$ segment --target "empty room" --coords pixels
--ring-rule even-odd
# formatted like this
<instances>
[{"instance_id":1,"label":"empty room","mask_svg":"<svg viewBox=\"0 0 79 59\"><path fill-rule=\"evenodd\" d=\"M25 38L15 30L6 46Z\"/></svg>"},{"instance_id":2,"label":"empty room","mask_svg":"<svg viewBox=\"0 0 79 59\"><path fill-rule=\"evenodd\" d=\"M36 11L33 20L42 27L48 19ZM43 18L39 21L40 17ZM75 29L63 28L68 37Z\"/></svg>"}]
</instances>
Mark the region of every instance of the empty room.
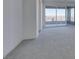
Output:
<instances>
[{"instance_id":1,"label":"empty room","mask_svg":"<svg viewBox=\"0 0 79 59\"><path fill-rule=\"evenodd\" d=\"M6 59L75 59L75 0L3 0L3 58Z\"/></svg>"}]
</instances>

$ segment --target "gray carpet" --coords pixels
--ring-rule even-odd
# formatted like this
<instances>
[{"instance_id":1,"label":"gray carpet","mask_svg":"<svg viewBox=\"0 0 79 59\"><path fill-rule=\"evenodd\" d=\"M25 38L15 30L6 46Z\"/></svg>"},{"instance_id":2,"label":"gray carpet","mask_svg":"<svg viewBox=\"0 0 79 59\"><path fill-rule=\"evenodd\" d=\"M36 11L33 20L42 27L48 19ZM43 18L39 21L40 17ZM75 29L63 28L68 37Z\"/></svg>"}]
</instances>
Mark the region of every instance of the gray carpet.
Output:
<instances>
[{"instance_id":1,"label":"gray carpet","mask_svg":"<svg viewBox=\"0 0 79 59\"><path fill-rule=\"evenodd\" d=\"M75 41L75 38L74 40L75 36L75 27L73 26L67 26L63 27L59 27L53 28L48 28L42 31L37 39L29 40L25 40L12 52L5 58L8 59L75 59L75 55L74 57L75 51L74 53L75 45L74 47L75 43L74 45Z\"/></svg>"}]
</instances>

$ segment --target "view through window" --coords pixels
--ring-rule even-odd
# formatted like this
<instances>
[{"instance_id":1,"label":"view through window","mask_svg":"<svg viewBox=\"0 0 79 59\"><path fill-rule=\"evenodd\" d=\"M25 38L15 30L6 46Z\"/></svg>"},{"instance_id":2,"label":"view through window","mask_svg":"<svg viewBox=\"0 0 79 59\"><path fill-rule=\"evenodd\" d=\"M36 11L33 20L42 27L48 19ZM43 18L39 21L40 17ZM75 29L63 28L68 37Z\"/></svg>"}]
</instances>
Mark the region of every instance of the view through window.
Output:
<instances>
[{"instance_id":1,"label":"view through window","mask_svg":"<svg viewBox=\"0 0 79 59\"><path fill-rule=\"evenodd\" d=\"M46 8L45 11L45 22L53 22L51 23L56 22L63 22L64 21L65 23L65 9L63 8Z\"/></svg>"},{"instance_id":2,"label":"view through window","mask_svg":"<svg viewBox=\"0 0 79 59\"><path fill-rule=\"evenodd\" d=\"M57 9L57 21L65 21L65 9Z\"/></svg>"},{"instance_id":3,"label":"view through window","mask_svg":"<svg viewBox=\"0 0 79 59\"><path fill-rule=\"evenodd\" d=\"M47 7L45 10L46 14L45 12L46 20L45 19L46 22L51 21L56 21L56 9L50 8L48 9Z\"/></svg>"}]
</instances>

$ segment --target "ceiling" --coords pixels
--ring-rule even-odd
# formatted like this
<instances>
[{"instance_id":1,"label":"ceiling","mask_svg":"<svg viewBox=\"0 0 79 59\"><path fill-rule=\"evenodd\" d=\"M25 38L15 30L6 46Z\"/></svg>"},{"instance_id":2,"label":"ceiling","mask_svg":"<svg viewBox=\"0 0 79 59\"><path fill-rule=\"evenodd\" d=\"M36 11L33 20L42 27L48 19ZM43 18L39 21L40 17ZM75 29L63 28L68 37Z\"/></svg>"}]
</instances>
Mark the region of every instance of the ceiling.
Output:
<instances>
[{"instance_id":1,"label":"ceiling","mask_svg":"<svg viewBox=\"0 0 79 59\"><path fill-rule=\"evenodd\" d=\"M53 6L56 7L54 6L65 7L63 6L75 7L75 0L44 0L45 5L48 6Z\"/></svg>"},{"instance_id":2,"label":"ceiling","mask_svg":"<svg viewBox=\"0 0 79 59\"><path fill-rule=\"evenodd\" d=\"M75 0L43 0L46 1L50 1L61 2L66 2L64 1L71 2L75 2Z\"/></svg>"}]
</instances>

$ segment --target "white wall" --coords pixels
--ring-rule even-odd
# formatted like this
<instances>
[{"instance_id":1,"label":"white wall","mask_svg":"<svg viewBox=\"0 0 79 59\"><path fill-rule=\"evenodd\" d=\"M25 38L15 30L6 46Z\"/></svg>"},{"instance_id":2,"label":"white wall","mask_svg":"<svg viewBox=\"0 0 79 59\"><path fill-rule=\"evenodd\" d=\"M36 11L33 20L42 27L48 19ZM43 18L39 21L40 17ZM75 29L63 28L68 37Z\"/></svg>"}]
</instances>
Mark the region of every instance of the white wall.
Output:
<instances>
[{"instance_id":1,"label":"white wall","mask_svg":"<svg viewBox=\"0 0 79 59\"><path fill-rule=\"evenodd\" d=\"M38 22L41 20L41 16L40 19L40 20L39 19L37 23L37 18L36 20L37 16L37 12L36 14L37 8L36 10L37 5L36 4L36 0L4 0L4 36L3 34L4 38L4 41L3 39L4 42L3 41L4 44L3 48L4 50L4 57L10 52L24 39L32 39L37 37L38 35L37 36L38 31L37 33L39 27L41 26L37 24L39 23Z\"/></svg>"},{"instance_id":2,"label":"white wall","mask_svg":"<svg viewBox=\"0 0 79 59\"><path fill-rule=\"evenodd\" d=\"M24 39L29 39L36 38L36 0L23 0L23 16L24 22L23 20L24 24Z\"/></svg>"},{"instance_id":3,"label":"white wall","mask_svg":"<svg viewBox=\"0 0 79 59\"><path fill-rule=\"evenodd\" d=\"M41 0L39 0L39 31L41 31Z\"/></svg>"},{"instance_id":4,"label":"white wall","mask_svg":"<svg viewBox=\"0 0 79 59\"><path fill-rule=\"evenodd\" d=\"M4 30L3 28L4 33L2 34L4 34L3 37L4 37L3 42L3 55L4 57L18 45L23 39L23 31L22 33L23 29L23 25L21 24L23 24L22 13L22 8L23 10L22 5L22 0L4 0L4 4L3 9L4 7L4 12L3 15L4 13L3 17L4 17L3 23L4 21L3 26Z\"/></svg>"},{"instance_id":5,"label":"white wall","mask_svg":"<svg viewBox=\"0 0 79 59\"><path fill-rule=\"evenodd\" d=\"M43 1L42 8L42 26L44 30L45 24L45 3Z\"/></svg>"},{"instance_id":6,"label":"white wall","mask_svg":"<svg viewBox=\"0 0 79 59\"><path fill-rule=\"evenodd\" d=\"M38 34L40 30L42 31L44 27L45 23L44 25L45 21L45 13L44 15L45 11L44 1L42 0L37 0L37 17L38 23L37 21L38 24L38 28L37 26L38 30Z\"/></svg>"},{"instance_id":7,"label":"white wall","mask_svg":"<svg viewBox=\"0 0 79 59\"><path fill-rule=\"evenodd\" d=\"M39 6L40 4L39 15L40 13L39 18L39 19L40 25L39 23L40 27L39 25L41 32L44 28L45 24L45 8L44 1L42 0L40 0Z\"/></svg>"},{"instance_id":8,"label":"white wall","mask_svg":"<svg viewBox=\"0 0 79 59\"><path fill-rule=\"evenodd\" d=\"M39 15L40 10L39 12L40 8L39 0L36 0L36 31L37 37L39 35L39 31L40 27L39 29L40 25L39 27L40 23L39 21L40 13Z\"/></svg>"},{"instance_id":9,"label":"white wall","mask_svg":"<svg viewBox=\"0 0 79 59\"><path fill-rule=\"evenodd\" d=\"M43 0L36 0L36 9L37 11L36 16L37 20L36 18L37 22L37 34L39 35L40 32L38 32L43 30L44 20L44 7Z\"/></svg>"},{"instance_id":10,"label":"white wall","mask_svg":"<svg viewBox=\"0 0 79 59\"><path fill-rule=\"evenodd\" d=\"M38 35L40 30L41 32L41 0L37 0L37 16L36 14L37 18L38 23L37 21L38 27L37 25L38 31Z\"/></svg>"}]
</instances>

